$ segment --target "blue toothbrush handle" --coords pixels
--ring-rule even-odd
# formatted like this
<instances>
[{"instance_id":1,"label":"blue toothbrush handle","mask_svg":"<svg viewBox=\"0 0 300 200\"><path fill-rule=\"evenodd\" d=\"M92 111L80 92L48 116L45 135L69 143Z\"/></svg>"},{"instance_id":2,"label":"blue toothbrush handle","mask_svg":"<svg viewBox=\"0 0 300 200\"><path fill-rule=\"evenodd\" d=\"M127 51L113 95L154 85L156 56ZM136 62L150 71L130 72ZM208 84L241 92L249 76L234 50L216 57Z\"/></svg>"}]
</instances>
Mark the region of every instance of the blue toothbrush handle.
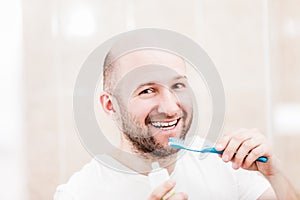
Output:
<instances>
[{"instance_id":1,"label":"blue toothbrush handle","mask_svg":"<svg viewBox=\"0 0 300 200\"><path fill-rule=\"evenodd\" d=\"M218 151L214 148L207 148L205 149L204 150L204 151L213 153L222 154L223 154L223 151ZM264 156L260 156L262 157L259 157L256 161L260 162L265 163L268 161L268 158Z\"/></svg>"},{"instance_id":2,"label":"blue toothbrush handle","mask_svg":"<svg viewBox=\"0 0 300 200\"><path fill-rule=\"evenodd\" d=\"M266 163L268 160L268 158L264 156L259 157L256 161Z\"/></svg>"}]
</instances>

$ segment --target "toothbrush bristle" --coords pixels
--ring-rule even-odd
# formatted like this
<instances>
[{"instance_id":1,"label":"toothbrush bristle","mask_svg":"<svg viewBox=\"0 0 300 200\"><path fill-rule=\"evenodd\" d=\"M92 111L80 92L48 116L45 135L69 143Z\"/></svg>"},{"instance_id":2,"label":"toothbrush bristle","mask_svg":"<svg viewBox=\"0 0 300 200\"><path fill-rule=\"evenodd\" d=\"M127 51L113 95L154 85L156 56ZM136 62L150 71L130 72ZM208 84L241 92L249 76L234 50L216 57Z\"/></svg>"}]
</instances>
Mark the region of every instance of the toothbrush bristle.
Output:
<instances>
[{"instance_id":1,"label":"toothbrush bristle","mask_svg":"<svg viewBox=\"0 0 300 200\"><path fill-rule=\"evenodd\" d=\"M184 141L179 138L169 138L169 143L168 143L170 147L180 149L185 149Z\"/></svg>"},{"instance_id":2,"label":"toothbrush bristle","mask_svg":"<svg viewBox=\"0 0 300 200\"><path fill-rule=\"evenodd\" d=\"M179 138L171 138L173 137L169 138L169 143L176 144L184 145L182 144L184 144L184 140L183 140Z\"/></svg>"}]
</instances>

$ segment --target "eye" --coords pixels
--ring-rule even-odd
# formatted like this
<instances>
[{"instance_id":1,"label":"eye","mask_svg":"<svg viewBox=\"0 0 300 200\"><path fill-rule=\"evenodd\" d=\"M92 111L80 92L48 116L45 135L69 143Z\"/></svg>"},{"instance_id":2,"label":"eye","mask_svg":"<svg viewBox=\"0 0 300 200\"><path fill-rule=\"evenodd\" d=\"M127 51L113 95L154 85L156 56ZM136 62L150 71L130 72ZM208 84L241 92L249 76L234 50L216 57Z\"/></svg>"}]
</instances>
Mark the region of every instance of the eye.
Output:
<instances>
[{"instance_id":1,"label":"eye","mask_svg":"<svg viewBox=\"0 0 300 200\"><path fill-rule=\"evenodd\" d=\"M151 94L155 92L155 89L153 88L148 88L143 90L137 95L144 95Z\"/></svg>"},{"instance_id":2,"label":"eye","mask_svg":"<svg viewBox=\"0 0 300 200\"><path fill-rule=\"evenodd\" d=\"M177 83L173 85L172 88L173 89L179 89L186 88L186 85L183 83Z\"/></svg>"}]
</instances>

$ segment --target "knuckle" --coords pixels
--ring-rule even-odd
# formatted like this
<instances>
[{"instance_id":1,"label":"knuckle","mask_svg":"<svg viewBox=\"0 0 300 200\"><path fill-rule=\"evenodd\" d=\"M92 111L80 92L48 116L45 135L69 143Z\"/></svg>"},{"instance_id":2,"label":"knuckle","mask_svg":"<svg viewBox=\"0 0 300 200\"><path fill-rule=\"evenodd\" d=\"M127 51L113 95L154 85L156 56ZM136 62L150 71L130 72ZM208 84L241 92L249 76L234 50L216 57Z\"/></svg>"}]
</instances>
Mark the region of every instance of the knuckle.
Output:
<instances>
[{"instance_id":1,"label":"knuckle","mask_svg":"<svg viewBox=\"0 0 300 200\"><path fill-rule=\"evenodd\" d=\"M232 136L231 143L234 144L239 143L241 139L240 140L239 136L234 136L233 138Z\"/></svg>"},{"instance_id":2,"label":"knuckle","mask_svg":"<svg viewBox=\"0 0 300 200\"><path fill-rule=\"evenodd\" d=\"M246 141L245 141L243 145L245 149L249 150L248 151L252 148L254 144L253 140L248 140Z\"/></svg>"},{"instance_id":3,"label":"knuckle","mask_svg":"<svg viewBox=\"0 0 300 200\"><path fill-rule=\"evenodd\" d=\"M261 155L262 151L257 149L255 149L251 152L254 157L259 157L257 156Z\"/></svg>"},{"instance_id":4,"label":"knuckle","mask_svg":"<svg viewBox=\"0 0 300 200\"><path fill-rule=\"evenodd\" d=\"M240 163L243 158L244 160L244 155L240 153L238 153L235 155L236 161Z\"/></svg>"},{"instance_id":5,"label":"knuckle","mask_svg":"<svg viewBox=\"0 0 300 200\"><path fill-rule=\"evenodd\" d=\"M243 133L235 135L234 140L235 138L235 141L240 143L246 140L248 136L247 135L246 133Z\"/></svg>"},{"instance_id":6,"label":"knuckle","mask_svg":"<svg viewBox=\"0 0 300 200\"><path fill-rule=\"evenodd\" d=\"M244 136L243 134L237 134L237 136L236 134L234 138L239 141L243 140Z\"/></svg>"}]
</instances>

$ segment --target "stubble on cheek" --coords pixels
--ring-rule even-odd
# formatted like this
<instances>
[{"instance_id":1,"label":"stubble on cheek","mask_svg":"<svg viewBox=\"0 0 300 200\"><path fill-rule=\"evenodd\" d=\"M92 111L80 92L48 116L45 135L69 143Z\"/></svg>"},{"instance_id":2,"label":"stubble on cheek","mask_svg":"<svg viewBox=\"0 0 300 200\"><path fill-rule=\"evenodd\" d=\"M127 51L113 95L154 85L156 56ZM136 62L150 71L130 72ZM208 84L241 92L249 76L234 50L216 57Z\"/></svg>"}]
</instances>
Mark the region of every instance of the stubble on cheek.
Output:
<instances>
[{"instance_id":1,"label":"stubble on cheek","mask_svg":"<svg viewBox=\"0 0 300 200\"><path fill-rule=\"evenodd\" d=\"M123 122L123 135L124 133L126 139L130 142L135 153L137 153L147 158L151 157L158 158L163 158L169 156L178 152L180 150L169 147L167 144L165 145L160 144L160 142L159 135L152 135L149 131L149 127L147 126L144 128L136 126L133 126L133 124L138 124L133 120L129 120L132 122L128 122L130 121L124 119ZM186 121L186 114L184 118L184 122L180 130L180 135L178 136L182 139L185 139L185 137L189 128L190 124L190 123ZM161 137L165 137L162 134ZM139 132L134 132L137 131Z\"/></svg>"}]
</instances>

